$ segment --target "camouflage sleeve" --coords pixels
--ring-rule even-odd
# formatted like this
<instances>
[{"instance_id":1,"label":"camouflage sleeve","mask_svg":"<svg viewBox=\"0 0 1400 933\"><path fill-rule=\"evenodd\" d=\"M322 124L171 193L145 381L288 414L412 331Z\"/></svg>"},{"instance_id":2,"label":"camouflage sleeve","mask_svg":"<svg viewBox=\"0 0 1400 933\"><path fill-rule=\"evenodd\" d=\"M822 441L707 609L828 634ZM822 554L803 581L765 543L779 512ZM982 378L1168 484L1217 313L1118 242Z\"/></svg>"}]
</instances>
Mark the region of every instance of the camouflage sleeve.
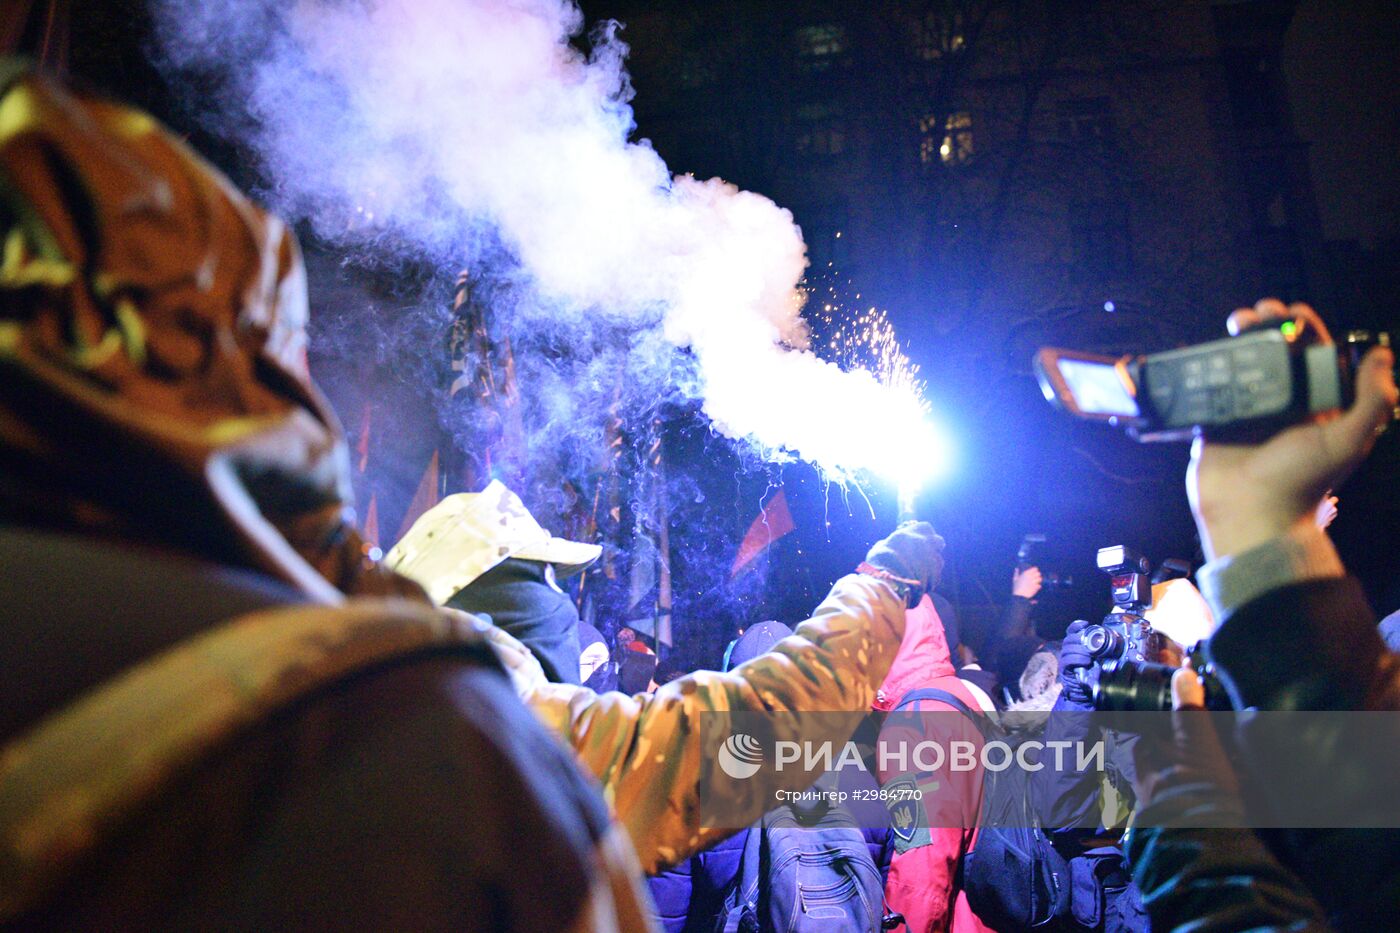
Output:
<instances>
[{"instance_id":1,"label":"camouflage sleeve","mask_svg":"<svg viewBox=\"0 0 1400 933\"><path fill-rule=\"evenodd\" d=\"M756 712L774 713L772 739L844 742L870 707L904 637L904 604L887 585L868 577L851 575L840 580L814 614L770 652L727 673L699 671L665 685L653 695L598 694L584 688L538 682L522 696L535 713L571 744L584 767L601 781L607 801L630 836L648 873L678 862L748 824L773 807L777 791L806 789L815 775L805 776L801 770L765 771L741 782L722 773L704 740L707 717ZM702 800L726 797L724 826L707 826ZM800 718L780 715L798 711L843 714Z\"/></svg>"}]
</instances>

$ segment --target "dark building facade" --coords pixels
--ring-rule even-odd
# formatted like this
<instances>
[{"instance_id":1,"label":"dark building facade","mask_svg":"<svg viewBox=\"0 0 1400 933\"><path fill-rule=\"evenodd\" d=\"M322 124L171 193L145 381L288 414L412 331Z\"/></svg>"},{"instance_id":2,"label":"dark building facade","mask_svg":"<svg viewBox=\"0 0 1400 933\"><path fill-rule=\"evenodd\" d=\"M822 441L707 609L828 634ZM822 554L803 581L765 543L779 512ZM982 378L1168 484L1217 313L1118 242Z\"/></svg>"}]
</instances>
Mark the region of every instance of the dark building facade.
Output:
<instances>
[{"instance_id":1,"label":"dark building facade","mask_svg":"<svg viewBox=\"0 0 1400 933\"><path fill-rule=\"evenodd\" d=\"M1230 303L1269 293L1330 306L1336 302L1308 172L1306 144L1293 129L1279 57L1294 5L1286 2L1009 2L884 0L873 4L738 2L704 4L621 1L589 11L621 18L632 53L638 127L676 171L721 175L790 207L804 232L815 270L830 264L888 304L906 332L948 346L1015 346L1016 330L1047 323L1107 346L1122 332L1167 343L1214 333ZM1121 325L1105 317L1106 306L1129 320Z\"/></svg>"}]
</instances>

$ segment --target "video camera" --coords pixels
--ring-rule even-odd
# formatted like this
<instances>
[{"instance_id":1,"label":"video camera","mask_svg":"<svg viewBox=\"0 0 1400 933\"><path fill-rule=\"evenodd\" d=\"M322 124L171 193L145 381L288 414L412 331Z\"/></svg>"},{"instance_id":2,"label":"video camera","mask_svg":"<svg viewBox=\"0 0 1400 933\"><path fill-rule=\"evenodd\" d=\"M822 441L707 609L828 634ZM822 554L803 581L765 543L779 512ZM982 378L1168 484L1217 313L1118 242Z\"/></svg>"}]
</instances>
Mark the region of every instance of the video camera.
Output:
<instances>
[{"instance_id":1,"label":"video camera","mask_svg":"<svg viewBox=\"0 0 1400 933\"><path fill-rule=\"evenodd\" d=\"M1044 567L1038 557L1047 539L1044 533L1028 533L1024 535L1018 550L1016 566L1018 571L1023 571L1033 566L1041 569L1042 587L1050 590L1073 586L1073 575L1047 571Z\"/></svg>"},{"instance_id":2,"label":"video camera","mask_svg":"<svg viewBox=\"0 0 1400 933\"><path fill-rule=\"evenodd\" d=\"M1100 669L1091 686L1095 708L1101 711L1171 710L1170 682L1177 668L1157 662L1165 641L1143 615L1152 602L1152 580L1149 560L1123 545L1099 548L1096 566L1110 577L1114 608L1100 624L1087 626L1078 635ZM1188 653L1205 686L1207 709L1230 709L1228 696L1197 645ZM1169 578L1182 573L1182 561L1163 561Z\"/></svg>"},{"instance_id":3,"label":"video camera","mask_svg":"<svg viewBox=\"0 0 1400 933\"><path fill-rule=\"evenodd\" d=\"M1339 344L1317 342L1316 335L1297 320L1262 325L1238 336L1156 354L1116 357L1050 348L1041 349L1034 358L1034 368L1046 399L1078 417L1125 427L1139 441L1183 440L1203 431L1215 439L1237 439L1265 436L1314 414L1348 406L1354 397L1354 374L1362 356L1373 346L1391 346L1391 334L1350 331Z\"/></svg>"}]
</instances>

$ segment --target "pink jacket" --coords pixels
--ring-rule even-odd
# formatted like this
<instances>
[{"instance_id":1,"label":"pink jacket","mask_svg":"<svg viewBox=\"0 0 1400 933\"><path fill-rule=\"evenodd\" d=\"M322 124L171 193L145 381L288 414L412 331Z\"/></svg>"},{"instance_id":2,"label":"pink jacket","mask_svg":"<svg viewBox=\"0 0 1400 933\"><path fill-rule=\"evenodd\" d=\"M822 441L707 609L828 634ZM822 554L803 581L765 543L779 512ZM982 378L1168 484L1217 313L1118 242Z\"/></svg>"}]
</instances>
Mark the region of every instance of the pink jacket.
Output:
<instances>
[{"instance_id":1,"label":"pink jacket","mask_svg":"<svg viewBox=\"0 0 1400 933\"><path fill-rule=\"evenodd\" d=\"M896 831L896 846L885 890L889 908L904 915L908 933L982 933L989 930L975 917L955 882L959 863L975 839L976 829L935 825L908 838ZM892 711L910 691L931 688L944 690L959 698L972 709L985 708L987 703L956 676L941 620L927 594L915 608L907 611L905 638L873 705L878 710ZM956 792L953 804L967 814L975 814L981 798L980 778L974 773L950 774L939 772L938 779ZM951 710L948 705L923 699L906 708L924 711ZM944 819L947 824L962 820Z\"/></svg>"}]
</instances>

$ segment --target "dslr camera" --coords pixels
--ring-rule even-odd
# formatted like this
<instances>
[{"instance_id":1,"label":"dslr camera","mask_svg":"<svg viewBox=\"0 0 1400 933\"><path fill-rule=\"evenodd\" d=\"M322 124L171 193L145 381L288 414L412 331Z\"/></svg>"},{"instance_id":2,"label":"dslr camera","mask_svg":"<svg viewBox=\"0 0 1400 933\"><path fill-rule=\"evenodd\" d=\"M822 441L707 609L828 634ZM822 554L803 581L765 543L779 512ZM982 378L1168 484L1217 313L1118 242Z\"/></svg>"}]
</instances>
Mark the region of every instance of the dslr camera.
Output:
<instances>
[{"instance_id":1,"label":"dslr camera","mask_svg":"<svg viewBox=\"0 0 1400 933\"><path fill-rule=\"evenodd\" d=\"M1125 546L1117 545L1099 549L1096 562L1099 569L1109 575L1114 609L1098 624L1088 626L1079 633L1080 640L1102 670L1123 660L1141 663L1156 659L1162 640L1142 615L1151 603L1150 565L1146 559Z\"/></svg>"},{"instance_id":2,"label":"dslr camera","mask_svg":"<svg viewBox=\"0 0 1400 933\"><path fill-rule=\"evenodd\" d=\"M1095 685L1093 695L1095 709L1102 711L1120 712L1131 711L1170 711L1172 707L1171 680L1178 668L1159 663L1122 661L1105 664ZM1232 708L1224 687L1205 658L1199 643L1188 650L1188 656L1205 689L1205 705L1208 710L1227 711Z\"/></svg>"},{"instance_id":3,"label":"dslr camera","mask_svg":"<svg viewBox=\"0 0 1400 933\"><path fill-rule=\"evenodd\" d=\"M1349 331L1340 343L1319 344L1314 332L1296 320L1258 326L1238 336L1155 354L1115 357L1051 348L1040 349L1032 363L1046 399L1078 417L1121 426L1139 441L1183 440L1203 432L1216 440L1242 440L1266 437L1313 414L1346 407L1353 401L1355 368L1371 346L1392 346L1389 332Z\"/></svg>"},{"instance_id":4,"label":"dslr camera","mask_svg":"<svg viewBox=\"0 0 1400 933\"><path fill-rule=\"evenodd\" d=\"M1088 626L1078 636L1100 669L1091 689L1095 708L1101 711L1169 711L1172 705L1170 683L1177 668L1156 662L1166 639L1153 629L1143 614L1152 602L1152 578L1149 560L1124 546L1119 545L1099 549L1096 566L1110 577L1114 608L1100 624ZM1197 645L1190 650L1189 656L1205 687L1207 709L1230 710L1228 696ZM1180 570L1179 562L1163 562L1170 574L1175 576Z\"/></svg>"}]
</instances>

